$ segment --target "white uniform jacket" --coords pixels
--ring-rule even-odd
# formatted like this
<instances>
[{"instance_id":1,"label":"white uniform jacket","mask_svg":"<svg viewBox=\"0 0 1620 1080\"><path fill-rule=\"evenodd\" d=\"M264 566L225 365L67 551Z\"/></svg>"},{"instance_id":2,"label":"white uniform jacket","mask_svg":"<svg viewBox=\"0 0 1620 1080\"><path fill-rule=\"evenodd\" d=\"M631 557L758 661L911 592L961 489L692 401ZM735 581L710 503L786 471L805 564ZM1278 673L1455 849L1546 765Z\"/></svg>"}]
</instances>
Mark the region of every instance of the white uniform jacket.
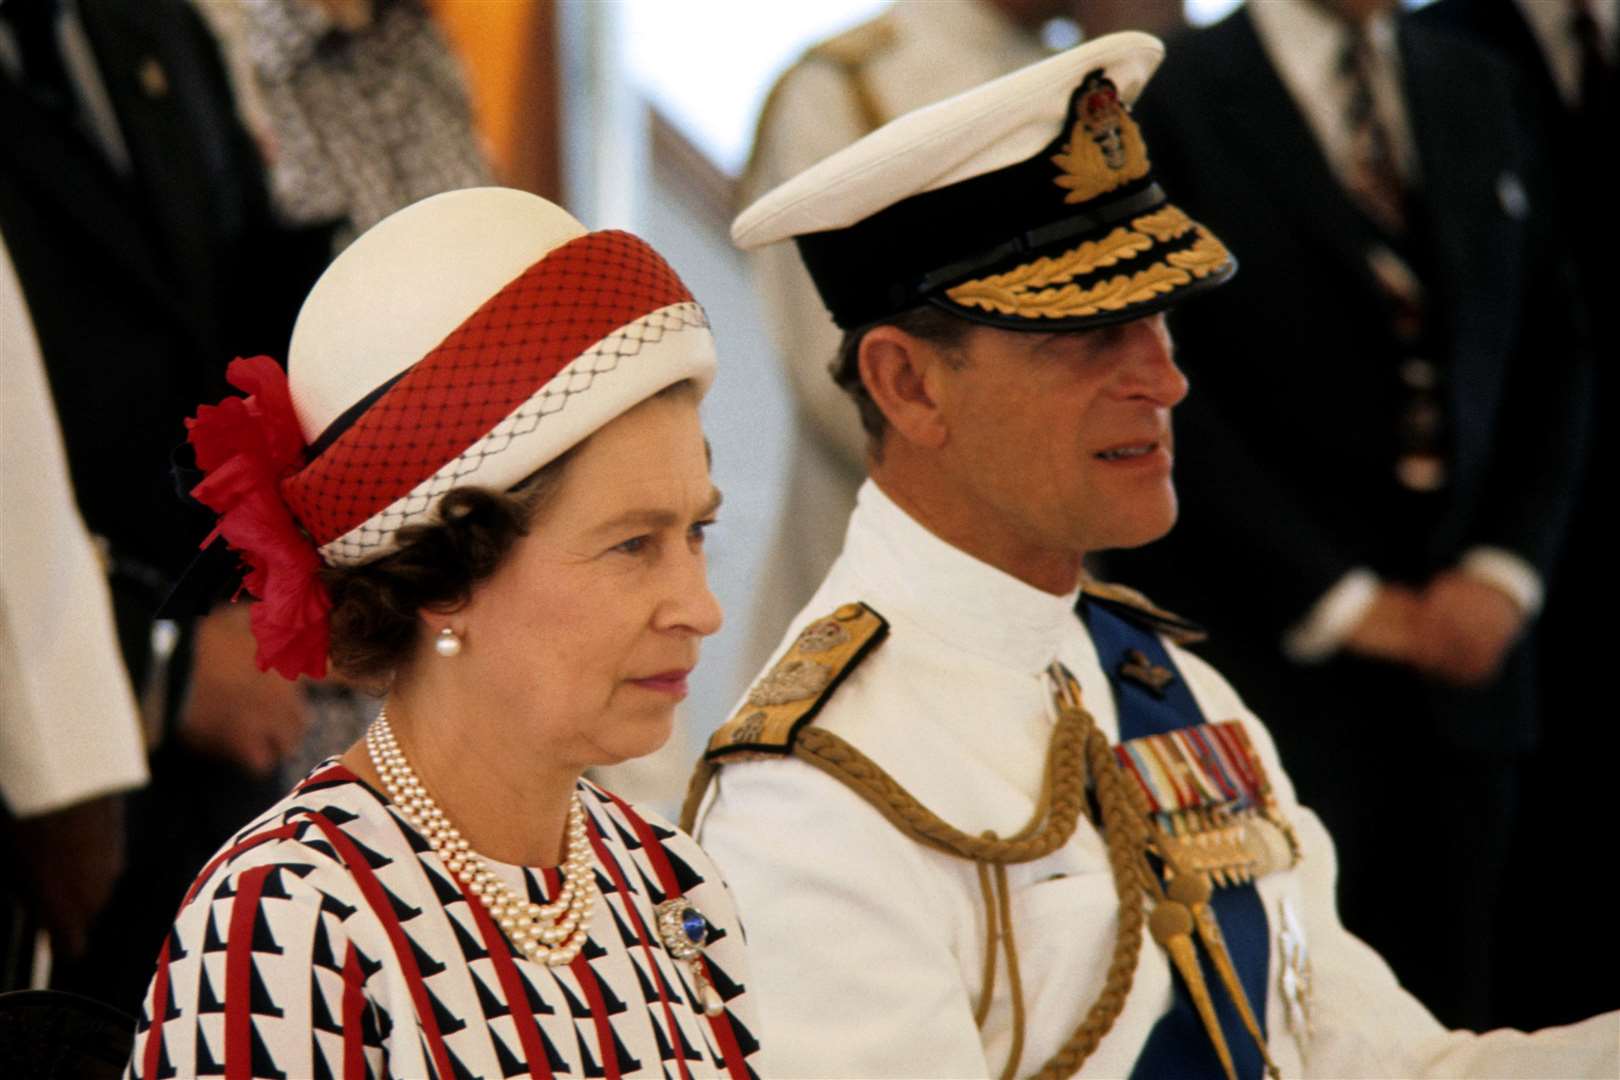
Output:
<instances>
[{"instance_id":1,"label":"white uniform jacket","mask_svg":"<svg viewBox=\"0 0 1620 1080\"><path fill-rule=\"evenodd\" d=\"M1001 1074L1011 1051L1013 1012L1004 955L985 1024L975 1025L985 945L985 919L975 864L913 843L860 796L809 764L789 757L725 764L699 816L698 836L732 885L749 934L767 1072L782 1077L981 1077ZM1018 832L1033 814L1056 713L1044 671L1054 659L1069 667L1081 684L1085 706L1112 741L1118 737L1115 704L1091 640L1073 610L1076 597L1043 593L951 547L921 527L869 482L861 489L842 555L795 628L850 601L864 601L889 621L890 635L842 682L814 720L872 758L924 805L967 834ZM1333 900L1335 860L1331 841L1312 812L1298 805L1266 730L1219 675L1199 658L1171 645L1172 655L1209 721L1242 719L1304 849L1301 863L1257 882L1271 928L1266 1019L1271 1053L1286 1077L1615 1076L1620 1066L1620 1016L1535 1035L1449 1033L1397 983L1382 959L1340 925ZM1116 929L1116 900L1102 838L1083 820L1070 840L1047 858L1006 867L1027 1018L1019 1074L1034 1072L1062 1045L1102 988ZM1125 1076L1172 998L1171 967L1158 945L1146 939L1124 1011L1082 1070L1083 1076ZM1303 941L1311 965L1310 1034L1289 1025L1281 942L1285 918ZM1381 792L1375 778L1346 777L1374 798L1409 798L1413 825L1445 843L1445 822L1424 820L1421 793Z\"/></svg>"}]
</instances>

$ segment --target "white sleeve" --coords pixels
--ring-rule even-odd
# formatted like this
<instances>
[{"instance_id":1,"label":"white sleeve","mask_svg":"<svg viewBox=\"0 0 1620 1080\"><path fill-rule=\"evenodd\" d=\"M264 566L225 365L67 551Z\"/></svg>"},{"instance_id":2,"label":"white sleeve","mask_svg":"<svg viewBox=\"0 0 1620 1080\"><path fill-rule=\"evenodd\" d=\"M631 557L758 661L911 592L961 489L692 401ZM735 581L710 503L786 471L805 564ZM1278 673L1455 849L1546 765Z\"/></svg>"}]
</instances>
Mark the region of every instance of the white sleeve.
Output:
<instances>
[{"instance_id":1,"label":"white sleeve","mask_svg":"<svg viewBox=\"0 0 1620 1080\"><path fill-rule=\"evenodd\" d=\"M29 818L97 796L143 785L147 779L144 746L134 699L119 653L105 577L77 509L39 348L9 256L0 244L0 484L5 504L0 516L0 792L13 815Z\"/></svg>"},{"instance_id":2,"label":"white sleeve","mask_svg":"<svg viewBox=\"0 0 1620 1080\"><path fill-rule=\"evenodd\" d=\"M983 1077L989 1074L955 943L964 929L963 906L946 877L928 864L926 853L850 790L800 760L786 759L728 765L718 773L716 793L698 830L700 842L718 864L736 896L746 932L767 1075L793 1077Z\"/></svg>"}]
</instances>

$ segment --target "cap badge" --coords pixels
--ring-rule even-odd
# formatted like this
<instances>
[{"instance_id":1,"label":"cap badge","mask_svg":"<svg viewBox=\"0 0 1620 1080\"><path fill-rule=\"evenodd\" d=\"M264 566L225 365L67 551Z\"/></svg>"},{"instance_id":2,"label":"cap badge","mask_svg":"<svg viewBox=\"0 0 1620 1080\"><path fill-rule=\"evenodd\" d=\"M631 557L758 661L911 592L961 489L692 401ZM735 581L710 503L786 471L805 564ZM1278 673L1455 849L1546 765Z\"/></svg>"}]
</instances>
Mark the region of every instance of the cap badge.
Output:
<instances>
[{"instance_id":1,"label":"cap badge","mask_svg":"<svg viewBox=\"0 0 1620 1080\"><path fill-rule=\"evenodd\" d=\"M1089 74L1075 93L1070 112L1074 118L1068 140L1051 160L1062 171L1054 182L1066 190L1065 203L1083 203L1146 175L1150 169L1145 144L1139 129L1121 102L1115 85L1099 70Z\"/></svg>"}]
</instances>

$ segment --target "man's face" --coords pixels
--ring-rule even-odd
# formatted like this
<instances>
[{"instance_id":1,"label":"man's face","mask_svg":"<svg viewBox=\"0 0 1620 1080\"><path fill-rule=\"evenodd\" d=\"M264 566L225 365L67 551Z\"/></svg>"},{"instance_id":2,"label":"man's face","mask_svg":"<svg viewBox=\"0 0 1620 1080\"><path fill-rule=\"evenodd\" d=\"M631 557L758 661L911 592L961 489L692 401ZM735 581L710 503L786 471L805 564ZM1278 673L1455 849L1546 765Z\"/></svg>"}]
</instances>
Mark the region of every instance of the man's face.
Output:
<instances>
[{"instance_id":1,"label":"man's face","mask_svg":"<svg viewBox=\"0 0 1620 1080\"><path fill-rule=\"evenodd\" d=\"M1170 337L1162 314L1088 331L1049 334L974 327L961 346L963 365L942 373L938 400L950 432L939 464L952 473L953 487L983 523L989 551L1006 550L998 561L1018 561L1020 550L1035 558L1136 546L1163 536L1175 521L1177 505L1172 480L1171 408L1187 394L1187 381L1173 362ZM1018 575L1016 565L1002 567Z\"/></svg>"}]
</instances>

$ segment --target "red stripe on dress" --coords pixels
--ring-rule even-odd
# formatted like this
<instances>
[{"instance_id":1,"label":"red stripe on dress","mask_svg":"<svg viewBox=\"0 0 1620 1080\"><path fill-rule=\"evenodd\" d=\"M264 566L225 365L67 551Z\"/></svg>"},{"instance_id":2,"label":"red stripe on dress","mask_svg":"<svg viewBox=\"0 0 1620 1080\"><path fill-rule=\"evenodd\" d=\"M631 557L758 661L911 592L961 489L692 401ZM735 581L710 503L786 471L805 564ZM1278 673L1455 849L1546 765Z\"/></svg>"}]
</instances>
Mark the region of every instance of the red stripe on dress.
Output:
<instances>
[{"instance_id":1,"label":"red stripe on dress","mask_svg":"<svg viewBox=\"0 0 1620 1080\"><path fill-rule=\"evenodd\" d=\"M162 1038L169 984L170 952L170 936L166 935L157 960L157 969L153 983L152 1015L144 1046L142 1077L156 1077L161 1060ZM254 834L214 856L193 881L179 906L182 913L223 862L239 854L270 840L290 837L296 833L296 826L283 825L278 827Z\"/></svg>"},{"instance_id":2,"label":"red stripe on dress","mask_svg":"<svg viewBox=\"0 0 1620 1080\"><path fill-rule=\"evenodd\" d=\"M549 1056L545 1052L534 1014L528 1006L528 998L513 959L514 953L506 936L498 927L478 896L468 891L466 885L457 878L457 882L469 907L484 944L488 952L511 1011L512 1019L529 1066L530 1075L541 1080L552 1080Z\"/></svg>"},{"instance_id":3,"label":"red stripe on dress","mask_svg":"<svg viewBox=\"0 0 1620 1080\"><path fill-rule=\"evenodd\" d=\"M290 824L284 824L247 837L229 848L215 855L197 876L181 903L181 911L192 902L202 887L223 863L241 853L270 840L290 838L296 834L297 826Z\"/></svg>"},{"instance_id":4,"label":"red stripe on dress","mask_svg":"<svg viewBox=\"0 0 1620 1080\"><path fill-rule=\"evenodd\" d=\"M152 988L151 1018L146 1037L140 1075L144 1079L157 1077L161 1060L162 1040L161 1035L165 1017L169 978L169 945L170 935L166 934L164 943L160 951Z\"/></svg>"},{"instance_id":5,"label":"red stripe on dress","mask_svg":"<svg viewBox=\"0 0 1620 1080\"><path fill-rule=\"evenodd\" d=\"M569 966L584 992L598 1040L600 1061L606 1080L619 1080L621 1073L612 1028L607 1016L605 1001L597 978L581 950ZM561 874L554 868L544 870L547 894L555 897L562 884Z\"/></svg>"},{"instance_id":6,"label":"red stripe on dress","mask_svg":"<svg viewBox=\"0 0 1620 1080\"><path fill-rule=\"evenodd\" d=\"M403 496L472 446L584 351L618 329L663 307L692 300L691 294L666 262L649 245L627 232L603 231L586 234L558 247L513 279L408 370L314 461L282 483L283 495L318 546L339 538Z\"/></svg>"},{"instance_id":7,"label":"red stripe on dress","mask_svg":"<svg viewBox=\"0 0 1620 1080\"><path fill-rule=\"evenodd\" d=\"M666 990L666 982L651 949L650 936L636 906L622 867L612 857L602 839L594 818L587 814L587 830L599 863L606 869L622 899L624 908L632 923L633 928L641 940L643 950L665 1019L671 1045L682 1080L691 1080L682 1047L682 1040Z\"/></svg>"},{"instance_id":8,"label":"red stripe on dress","mask_svg":"<svg viewBox=\"0 0 1620 1080\"><path fill-rule=\"evenodd\" d=\"M428 1048L440 1077L454 1077L445 1045L408 937L400 925L385 891L362 854L346 834L329 820L318 814L310 813L306 817L323 833L351 874L374 913L383 926L404 975Z\"/></svg>"},{"instance_id":9,"label":"red stripe on dress","mask_svg":"<svg viewBox=\"0 0 1620 1080\"><path fill-rule=\"evenodd\" d=\"M617 795L604 789L605 793L625 816L646 852L667 898L684 895L663 846L648 823L627 803ZM731 1024L730 1013L723 1012L720 1016L706 1018L720 1047L729 1073L734 1077L748 1078L749 1073ZM714 985L706 956L700 956L693 962L703 965L703 975ZM701 1010L701 1001L694 1002Z\"/></svg>"},{"instance_id":10,"label":"red stripe on dress","mask_svg":"<svg viewBox=\"0 0 1620 1080\"><path fill-rule=\"evenodd\" d=\"M225 1044L224 1061L226 1080L251 1080L253 1073L251 987L253 937L260 914L259 904L265 880L275 867L263 866L249 869L241 875L232 905L227 938L224 1033Z\"/></svg>"},{"instance_id":11,"label":"red stripe on dress","mask_svg":"<svg viewBox=\"0 0 1620 1080\"><path fill-rule=\"evenodd\" d=\"M343 1080L368 1080L369 1075L365 1055L363 1016L366 1005L364 993L364 977L354 945L349 941L346 950L342 972L343 982L343 993L341 1005L341 1025L343 1036Z\"/></svg>"}]
</instances>

